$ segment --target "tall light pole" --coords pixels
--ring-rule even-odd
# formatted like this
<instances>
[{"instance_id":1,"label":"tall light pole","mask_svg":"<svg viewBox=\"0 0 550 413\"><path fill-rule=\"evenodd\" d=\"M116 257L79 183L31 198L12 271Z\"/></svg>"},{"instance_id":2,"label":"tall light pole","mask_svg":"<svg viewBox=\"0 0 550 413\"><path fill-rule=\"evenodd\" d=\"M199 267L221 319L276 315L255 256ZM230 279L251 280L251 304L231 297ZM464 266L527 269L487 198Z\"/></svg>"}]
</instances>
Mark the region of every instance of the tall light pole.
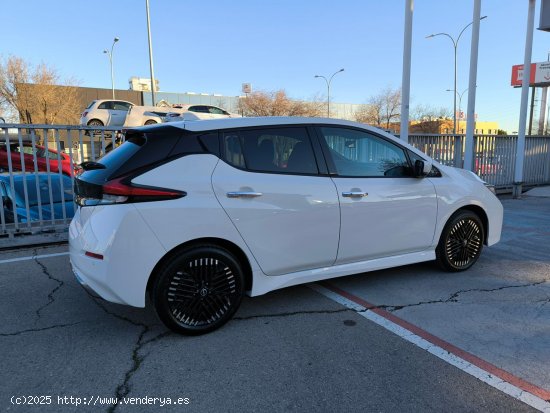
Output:
<instances>
[{"instance_id":1,"label":"tall light pole","mask_svg":"<svg viewBox=\"0 0 550 413\"><path fill-rule=\"evenodd\" d=\"M149 0L146 0L146 8L147 26L148 38L149 50L150 70L151 82L152 102L152 106L155 106L155 81L154 74L153 59L152 44L150 26L149 4Z\"/></svg>"},{"instance_id":2,"label":"tall light pole","mask_svg":"<svg viewBox=\"0 0 550 413\"><path fill-rule=\"evenodd\" d=\"M111 75L112 91L112 98L115 99L114 80L113 59L113 54L114 46L120 39L117 37L115 37L110 51L106 49L102 52L108 55L110 62Z\"/></svg>"},{"instance_id":3,"label":"tall light pole","mask_svg":"<svg viewBox=\"0 0 550 413\"><path fill-rule=\"evenodd\" d=\"M461 101L464 94L466 92L470 89L468 88L467 88L460 93L457 92L459 91L454 91L459 97L458 104L458 111L460 117L461 111ZM446 91L451 92L453 92L453 90L451 89L446 89ZM460 127L459 128L460 130Z\"/></svg>"},{"instance_id":4,"label":"tall light pole","mask_svg":"<svg viewBox=\"0 0 550 413\"><path fill-rule=\"evenodd\" d=\"M462 35L467 28L473 24L473 22L468 23L461 31L455 40L450 34L446 33L440 33L432 34L425 37L428 38L432 38L438 36L445 36L449 38L452 42L454 49L454 92L455 90L454 98L454 102L453 109L454 107L453 124L453 134L457 135L456 134L456 111L457 107L456 105L457 83L457 51L458 43ZM482 20L488 16L483 16L479 19Z\"/></svg>"},{"instance_id":5,"label":"tall light pole","mask_svg":"<svg viewBox=\"0 0 550 413\"><path fill-rule=\"evenodd\" d=\"M313 77L318 78L323 78L325 81L327 85L327 117L330 118L330 85L334 76L339 73L344 71L344 68L343 68L333 73L329 80L324 76L320 75L316 75Z\"/></svg>"}]
</instances>

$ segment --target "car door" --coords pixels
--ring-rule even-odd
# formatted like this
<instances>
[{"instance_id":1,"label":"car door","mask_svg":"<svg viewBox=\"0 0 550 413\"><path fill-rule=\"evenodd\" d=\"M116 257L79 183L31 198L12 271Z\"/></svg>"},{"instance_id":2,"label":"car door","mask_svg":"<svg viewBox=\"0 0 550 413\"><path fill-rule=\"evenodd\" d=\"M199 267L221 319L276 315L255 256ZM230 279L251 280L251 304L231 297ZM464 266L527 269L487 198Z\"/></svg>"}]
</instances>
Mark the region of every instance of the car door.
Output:
<instances>
[{"instance_id":1,"label":"car door","mask_svg":"<svg viewBox=\"0 0 550 413\"><path fill-rule=\"evenodd\" d=\"M109 109L110 115L110 121L109 126L123 126L126 120L127 115L129 110L132 105L130 103L122 101L112 101L112 109Z\"/></svg>"},{"instance_id":2,"label":"car door","mask_svg":"<svg viewBox=\"0 0 550 413\"><path fill-rule=\"evenodd\" d=\"M222 159L217 165L212 176L212 183L217 198L250 249L265 274L274 276L304 270L329 266L334 263L337 253L340 219L338 198L334 184L326 174L320 174L309 135L306 127L273 127L233 130L222 133Z\"/></svg>"},{"instance_id":3,"label":"car door","mask_svg":"<svg viewBox=\"0 0 550 413\"><path fill-rule=\"evenodd\" d=\"M406 150L392 141L364 130L351 128L324 126L318 128L321 144L333 175L332 179L337 187L341 208L341 228L337 264L367 260L425 250L430 247L433 241L437 212L437 202L434 184L427 178L415 178L411 176L411 170Z\"/></svg>"}]
</instances>

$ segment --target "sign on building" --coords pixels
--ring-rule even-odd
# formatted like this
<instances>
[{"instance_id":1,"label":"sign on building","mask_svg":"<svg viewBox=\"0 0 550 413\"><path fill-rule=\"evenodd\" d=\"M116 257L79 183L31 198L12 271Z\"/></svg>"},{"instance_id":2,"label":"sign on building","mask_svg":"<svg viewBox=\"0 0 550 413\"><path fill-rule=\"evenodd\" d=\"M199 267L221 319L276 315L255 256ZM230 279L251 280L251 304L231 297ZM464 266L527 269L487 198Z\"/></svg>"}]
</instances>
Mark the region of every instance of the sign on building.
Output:
<instances>
[{"instance_id":1,"label":"sign on building","mask_svg":"<svg viewBox=\"0 0 550 413\"><path fill-rule=\"evenodd\" d=\"M535 63L531 63L530 86L550 86L550 61L545 62ZM514 65L512 68L511 86L516 87L521 87L523 78L523 65Z\"/></svg>"}]
</instances>

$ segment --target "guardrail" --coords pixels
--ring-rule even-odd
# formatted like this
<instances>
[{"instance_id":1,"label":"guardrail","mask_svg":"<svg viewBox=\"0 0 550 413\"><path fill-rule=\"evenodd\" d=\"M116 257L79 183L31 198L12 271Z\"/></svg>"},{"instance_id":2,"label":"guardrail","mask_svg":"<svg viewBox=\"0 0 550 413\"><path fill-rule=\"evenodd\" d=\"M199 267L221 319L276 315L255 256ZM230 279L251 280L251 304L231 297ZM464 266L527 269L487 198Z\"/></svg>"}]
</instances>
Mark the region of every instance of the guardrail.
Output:
<instances>
[{"instance_id":1,"label":"guardrail","mask_svg":"<svg viewBox=\"0 0 550 413\"><path fill-rule=\"evenodd\" d=\"M76 166L85 161L95 161L125 140L118 127L89 127L66 125L22 125L1 123L0 128L0 172L0 190L2 197L0 201L0 248L67 239L67 229L75 209L72 193ZM475 135L474 170L482 179L494 185L499 192L510 191L513 186L517 136ZM409 142L442 164L461 167L463 163L464 135L445 135L415 134L409 136ZM527 136L524 167L524 186L550 184L550 137L540 136Z\"/></svg>"}]
</instances>

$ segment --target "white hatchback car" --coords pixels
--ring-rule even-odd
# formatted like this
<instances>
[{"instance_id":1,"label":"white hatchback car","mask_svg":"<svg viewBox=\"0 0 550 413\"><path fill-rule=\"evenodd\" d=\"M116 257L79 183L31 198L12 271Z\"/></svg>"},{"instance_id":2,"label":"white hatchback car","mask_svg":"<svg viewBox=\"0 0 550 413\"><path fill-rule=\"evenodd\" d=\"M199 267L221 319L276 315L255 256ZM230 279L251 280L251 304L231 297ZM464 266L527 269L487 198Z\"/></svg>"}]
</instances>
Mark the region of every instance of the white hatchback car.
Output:
<instances>
[{"instance_id":1,"label":"white hatchback car","mask_svg":"<svg viewBox=\"0 0 550 413\"><path fill-rule=\"evenodd\" d=\"M164 122L172 122L192 120L199 120L216 119L229 118L242 117L241 115L235 114L218 107L210 105L178 105L173 107L175 110L167 114L164 118Z\"/></svg>"},{"instance_id":2,"label":"white hatchback car","mask_svg":"<svg viewBox=\"0 0 550 413\"><path fill-rule=\"evenodd\" d=\"M354 122L314 118L242 118L174 123L127 131L126 142L97 162L83 163L84 170L75 180L76 202L80 205L70 225L70 258L76 278L108 301L144 308L148 293L161 320L174 331L186 334L201 334L218 328L234 315L245 292L254 296L292 285L435 259L447 271L462 271L475 264L484 246L499 242L504 208L494 194L477 176L468 171L440 165L422 153L385 132Z\"/></svg>"},{"instance_id":3,"label":"white hatchback car","mask_svg":"<svg viewBox=\"0 0 550 413\"><path fill-rule=\"evenodd\" d=\"M87 107L81 115L80 121L80 125L101 127L102 126L123 126L127 125L127 118L129 113L133 112L128 126L138 126L154 124L162 122L161 116L155 113L138 110L141 106L137 106L130 102L118 100L93 100Z\"/></svg>"}]
</instances>

